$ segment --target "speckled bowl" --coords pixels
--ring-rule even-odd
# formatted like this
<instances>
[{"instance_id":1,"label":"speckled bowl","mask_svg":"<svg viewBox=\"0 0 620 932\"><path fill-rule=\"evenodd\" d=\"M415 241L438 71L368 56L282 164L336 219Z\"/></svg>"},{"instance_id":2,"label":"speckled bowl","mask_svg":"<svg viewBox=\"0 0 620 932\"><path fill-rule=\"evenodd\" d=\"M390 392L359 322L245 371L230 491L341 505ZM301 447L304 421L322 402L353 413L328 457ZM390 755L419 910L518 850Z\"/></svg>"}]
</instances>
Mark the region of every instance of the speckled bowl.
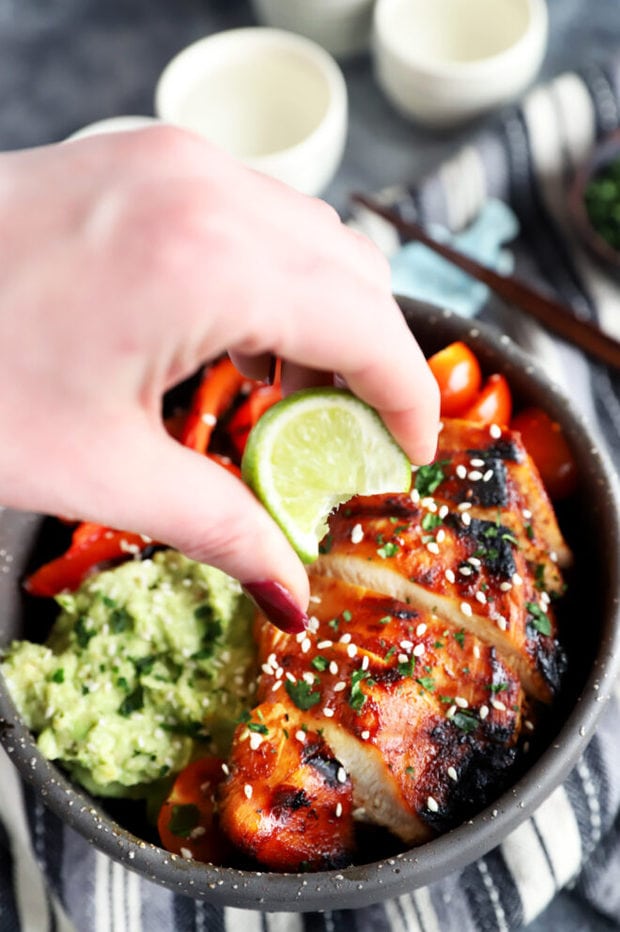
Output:
<instances>
[{"instance_id":1,"label":"speckled bowl","mask_svg":"<svg viewBox=\"0 0 620 932\"><path fill-rule=\"evenodd\" d=\"M484 811L448 834L418 848L378 861L337 871L303 874L280 874L213 867L184 860L140 839L119 824L99 802L69 782L61 770L41 757L31 736L20 720L0 680L0 734L3 745L23 776L33 784L49 807L99 849L148 878L180 892L223 905L289 911L358 907L409 891L445 876L493 848L538 806L565 777L590 739L620 665L619 582L620 525L615 473L596 447L592 434L557 388L503 335L448 313L405 300L400 303L423 348L430 353L458 338L469 342L487 372L501 371L508 377L518 403L541 405L562 424L579 466L579 492L559 515L580 570L571 581L570 614L588 625L564 623L565 632L579 631L578 653L565 689L554 726L526 773ZM20 579L36 559L46 558L45 527L39 516L6 512L0 515L0 646L15 637L33 636L35 625L20 591Z\"/></svg>"}]
</instances>

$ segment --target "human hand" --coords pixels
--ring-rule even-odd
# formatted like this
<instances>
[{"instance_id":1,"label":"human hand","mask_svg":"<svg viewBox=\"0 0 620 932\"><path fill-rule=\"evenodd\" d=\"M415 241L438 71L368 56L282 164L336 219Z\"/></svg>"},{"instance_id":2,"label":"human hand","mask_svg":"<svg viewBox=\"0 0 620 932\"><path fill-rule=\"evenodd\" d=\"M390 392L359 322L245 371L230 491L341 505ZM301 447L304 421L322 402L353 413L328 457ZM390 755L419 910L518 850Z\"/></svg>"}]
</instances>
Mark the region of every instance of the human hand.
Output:
<instances>
[{"instance_id":1,"label":"human hand","mask_svg":"<svg viewBox=\"0 0 620 932\"><path fill-rule=\"evenodd\" d=\"M280 530L244 484L217 465L174 442L163 429L160 406L165 391L226 350L247 376L265 378L272 353L283 359L283 391L330 381L337 372L354 392L378 410L391 432L416 464L432 459L437 436L439 403L437 387L393 299L387 263L369 242L345 228L331 208L248 170L192 134L161 126L0 156L0 220L6 233L0 268L0 500L7 506L80 518L142 533L232 574L263 600L274 590L288 614L302 618L308 598L307 574Z\"/></svg>"}]
</instances>

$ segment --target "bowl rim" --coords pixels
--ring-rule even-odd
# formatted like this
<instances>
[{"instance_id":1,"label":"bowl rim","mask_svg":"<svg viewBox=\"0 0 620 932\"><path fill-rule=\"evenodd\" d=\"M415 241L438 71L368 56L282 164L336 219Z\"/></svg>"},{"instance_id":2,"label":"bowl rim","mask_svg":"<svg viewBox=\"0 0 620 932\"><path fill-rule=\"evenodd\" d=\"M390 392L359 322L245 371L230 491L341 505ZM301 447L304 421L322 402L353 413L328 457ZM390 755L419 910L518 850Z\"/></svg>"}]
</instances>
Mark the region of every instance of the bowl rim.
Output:
<instances>
[{"instance_id":1,"label":"bowl rim","mask_svg":"<svg viewBox=\"0 0 620 932\"><path fill-rule=\"evenodd\" d=\"M528 770L494 802L464 824L422 846L379 861L336 870L301 874L246 871L187 861L137 837L112 820L90 796L70 782L64 773L40 754L31 735L18 716L0 673L0 741L24 778L36 787L45 803L60 818L114 860L175 892L238 908L300 912L330 908L355 908L381 901L422 887L466 866L495 847L545 800L571 770L590 737L613 689L620 667L620 611L617 591L609 594L603 635L593 667L555 739ZM611 573L616 582L620 576L620 494L616 473L605 451L598 448L591 430L560 389L528 355L494 327L410 299L397 298L412 330L423 320L429 328L441 322L454 332L446 337L468 341L475 353L488 351L493 357L500 354L506 366L520 372L548 399L552 415L554 406L570 415L571 427L589 455L593 476L602 489L605 508L602 513L616 558ZM13 512L18 530L39 523L42 516Z\"/></svg>"}]
</instances>

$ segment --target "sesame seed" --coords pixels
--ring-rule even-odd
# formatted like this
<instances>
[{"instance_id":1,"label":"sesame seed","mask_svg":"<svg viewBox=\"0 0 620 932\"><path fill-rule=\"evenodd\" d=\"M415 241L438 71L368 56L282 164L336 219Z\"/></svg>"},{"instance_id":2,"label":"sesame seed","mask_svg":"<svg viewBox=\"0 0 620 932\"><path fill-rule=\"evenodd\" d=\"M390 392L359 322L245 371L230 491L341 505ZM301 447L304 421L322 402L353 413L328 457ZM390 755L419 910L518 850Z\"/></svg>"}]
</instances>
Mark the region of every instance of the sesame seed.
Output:
<instances>
[{"instance_id":1,"label":"sesame seed","mask_svg":"<svg viewBox=\"0 0 620 932\"><path fill-rule=\"evenodd\" d=\"M457 711L457 707L456 704L452 704L448 709L446 713L446 718L451 719Z\"/></svg>"},{"instance_id":2,"label":"sesame seed","mask_svg":"<svg viewBox=\"0 0 620 932\"><path fill-rule=\"evenodd\" d=\"M285 675L286 675L286 677L291 683L295 683L296 679L294 675L287 671Z\"/></svg>"},{"instance_id":3,"label":"sesame seed","mask_svg":"<svg viewBox=\"0 0 620 932\"><path fill-rule=\"evenodd\" d=\"M323 640L317 644L317 649L321 650L329 648L333 646L333 642L330 640Z\"/></svg>"},{"instance_id":4,"label":"sesame seed","mask_svg":"<svg viewBox=\"0 0 620 932\"><path fill-rule=\"evenodd\" d=\"M440 528L437 533L435 538L437 543L441 543L445 540L446 534L445 530L442 528Z\"/></svg>"},{"instance_id":5,"label":"sesame seed","mask_svg":"<svg viewBox=\"0 0 620 932\"><path fill-rule=\"evenodd\" d=\"M276 680L273 684L270 691L274 692L278 690L282 685L283 681L280 679L281 680Z\"/></svg>"},{"instance_id":6,"label":"sesame seed","mask_svg":"<svg viewBox=\"0 0 620 932\"><path fill-rule=\"evenodd\" d=\"M493 474L494 474L492 469L488 469L483 475L482 477L482 481L486 483L487 482L492 478Z\"/></svg>"},{"instance_id":7,"label":"sesame seed","mask_svg":"<svg viewBox=\"0 0 620 932\"><path fill-rule=\"evenodd\" d=\"M532 512L528 509L523 509L522 512L523 517L527 520L531 519L532 516Z\"/></svg>"},{"instance_id":8,"label":"sesame seed","mask_svg":"<svg viewBox=\"0 0 620 932\"><path fill-rule=\"evenodd\" d=\"M523 745L523 752L527 754L529 752L530 748L530 743L529 741L525 741Z\"/></svg>"},{"instance_id":9,"label":"sesame seed","mask_svg":"<svg viewBox=\"0 0 620 932\"><path fill-rule=\"evenodd\" d=\"M465 466L461 464L456 467L456 473L457 477L461 479L465 479L467 476L467 470Z\"/></svg>"},{"instance_id":10,"label":"sesame seed","mask_svg":"<svg viewBox=\"0 0 620 932\"><path fill-rule=\"evenodd\" d=\"M494 439L499 439L502 435L502 431L498 424L492 423L489 428L489 432L490 436Z\"/></svg>"},{"instance_id":11,"label":"sesame seed","mask_svg":"<svg viewBox=\"0 0 620 932\"><path fill-rule=\"evenodd\" d=\"M339 642L343 644L347 644L351 642L352 636L351 634L347 632L340 637Z\"/></svg>"},{"instance_id":12,"label":"sesame seed","mask_svg":"<svg viewBox=\"0 0 620 932\"><path fill-rule=\"evenodd\" d=\"M305 744L306 740L306 732L301 729L300 729L295 733L295 737L300 743Z\"/></svg>"},{"instance_id":13,"label":"sesame seed","mask_svg":"<svg viewBox=\"0 0 620 932\"><path fill-rule=\"evenodd\" d=\"M417 626L416 631L416 636L420 637L425 633L427 629L427 625L425 623L421 623Z\"/></svg>"},{"instance_id":14,"label":"sesame seed","mask_svg":"<svg viewBox=\"0 0 620 932\"><path fill-rule=\"evenodd\" d=\"M453 766L449 766L447 770L447 773L450 779L457 783L458 780L458 776L457 772Z\"/></svg>"},{"instance_id":15,"label":"sesame seed","mask_svg":"<svg viewBox=\"0 0 620 932\"><path fill-rule=\"evenodd\" d=\"M271 676L274 672L272 668L269 664L266 663L261 666L261 670L266 674Z\"/></svg>"},{"instance_id":16,"label":"sesame seed","mask_svg":"<svg viewBox=\"0 0 620 932\"><path fill-rule=\"evenodd\" d=\"M330 718L334 716L334 710L328 707L324 707L323 710L323 715L326 717Z\"/></svg>"},{"instance_id":17,"label":"sesame seed","mask_svg":"<svg viewBox=\"0 0 620 932\"><path fill-rule=\"evenodd\" d=\"M185 847L181 847L180 850L181 855L185 860L189 860L193 859L193 857L192 853L189 849Z\"/></svg>"},{"instance_id":18,"label":"sesame seed","mask_svg":"<svg viewBox=\"0 0 620 932\"><path fill-rule=\"evenodd\" d=\"M320 604L322 600L321 596L315 594L311 594L309 598L309 601L316 604Z\"/></svg>"},{"instance_id":19,"label":"sesame seed","mask_svg":"<svg viewBox=\"0 0 620 932\"><path fill-rule=\"evenodd\" d=\"M426 546L427 546L427 550L435 555L439 555L440 551L438 544L434 541L430 541Z\"/></svg>"},{"instance_id":20,"label":"sesame seed","mask_svg":"<svg viewBox=\"0 0 620 932\"><path fill-rule=\"evenodd\" d=\"M472 556L467 559L467 562L471 564L473 566L477 568L481 566L481 561L479 558L475 557Z\"/></svg>"},{"instance_id":21,"label":"sesame seed","mask_svg":"<svg viewBox=\"0 0 620 932\"><path fill-rule=\"evenodd\" d=\"M440 508L438 514L439 518L443 520L448 514L449 510L448 506L444 504Z\"/></svg>"},{"instance_id":22,"label":"sesame seed","mask_svg":"<svg viewBox=\"0 0 620 932\"><path fill-rule=\"evenodd\" d=\"M540 600L544 610L546 611L550 603L550 599L549 595L546 591L542 591L540 595Z\"/></svg>"},{"instance_id":23,"label":"sesame seed","mask_svg":"<svg viewBox=\"0 0 620 932\"><path fill-rule=\"evenodd\" d=\"M508 626L508 622L504 616L500 616L497 620L497 624L499 628L503 631L507 630Z\"/></svg>"},{"instance_id":24,"label":"sesame seed","mask_svg":"<svg viewBox=\"0 0 620 932\"><path fill-rule=\"evenodd\" d=\"M360 736L362 740L368 740L370 737L370 732L367 730L365 730L361 732Z\"/></svg>"},{"instance_id":25,"label":"sesame seed","mask_svg":"<svg viewBox=\"0 0 620 932\"><path fill-rule=\"evenodd\" d=\"M310 616L307 625L307 631L313 634L316 634L319 628L320 624L319 620L314 616Z\"/></svg>"},{"instance_id":26,"label":"sesame seed","mask_svg":"<svg viewBox=\"0 0 620 932\"><path fill-rule=\"evenodd\" d=\"M339 801L336 806L335 813L336 817L339 818L341 817L343 809L342 810L342 805Z\"/></svg>"},{"instance_id":27,"label":"sesame seed","mask_svg":"<svg viewBox=\"0 0 620 932\"><path fill-rule=\"evenodd\" d=\"M468 576L472 575L473 571L473 570L470 566L466 565L463 565L459 566L459 572L461 575Z\"/></svg>"},{"instance_id":28,"label":"sesame seed","mask_svg":"<svg viewBox=\"0 0 620 932\"><path fill-rule=\"evenodd\" d=\"M490 701L493 708L499 711L506 711L506 707L504 703L500 700L494 698Z\"/></svg>"},{"instance_id":29,"label":"sesame seed","mask_svg":"<svg viewBox=\"0 0 620 932\"><path fill-rule=\"evenodd\" d=\"M224 762L223 764L222 762L221 768L224 774L227 776L230 774L230 769L228 765Z\"/></svg>"},{"instance_id":30,"label":"sesame seed","mask_svg":"<svg viewBox=\"0 0 620 932\"><path fill-rule=\"evenodd\" d=\"M347 654L350 658L354 658L356 655L358 651L357 645L356 645L352 643L347 646Z\"/></svg>"},{"instance_id":31,"label":"sesame seed","mask_svg":"<svg viewBox=\"0 0 620 932\"><path fill-rule=\"evenodd\" d=\"M204 413L201 418L203 423L208 426L213 426L217 423L217 419L215 415L211 413Z\"/></svg>"},{"instance_id":32,"label":"sesame seed","mask_svg":"<svg viewBox=\"0 0 620 932\"><path fill-rule=\"evenodd\" d=\"M251 785L249 784L245 784L244 789L244 793L246 797L248 800L252 798L253 793L253 789Z\"/></svg>"},{"instance_id":33,"label":"sesame seed","mask_svg":"<svg viewBox=\"0 0 620 932\"><path fill-rule=\"evenodd\" d=\"M469 527L471 524L471 517L469 513L468 512L464 512L461 517L462 523L464 526Z\"/></svg>"},{"instance_id":34,"label":"sesame seed","mask_svg":"<svg viewBox=\"0 0 620 932\"><path fill-rule=\"evenodd\" d=\"M436 800L430 795L427 799L427 807L430 811L434 812L438 812L439 806Z\"/></svg>"},{"instance_id":35,"label":"sesame seed","mask_svg":"<svg viewBox=\"0 0 620 932\"><path fill-rule=\"evenodd\" d=\"M276 679L281 679L284 673L283 668L279 666L275 671L275 675Z\"/></svg>"},{"instance_id":36,"label":"sesame seed","mask_svg":"<svg viewBox=\"0 0 620 932\"><path fill-rule=\"evenodd\" d=\"M315 677L314 676L311 672L307 671L302 674L302 679L307 683L310 685L313 685L315 681Z\"/></svg>"},{"instance_id":37,"label":"sesame seed","mask_svg":"<svg viewBox=\"0 0 620 932\"><path fill-rule=\"evenodd\" d=\"M513 585L509 582L505 581L501 583L499 587L501 592L507 592L511 590Z\"/></svg>"},{"instance_id":38,"label":"sesame seed","mask_svg":"<svg viewBox=\"0 0 620 932\"><path fill-rule=\"evenodd\" d=\"M486 705L482 705L480 708L479 713L480 719L484 721L487 717L489 713L489 709Z\"/></svg>"},{"instance_id":39,"label":"sesame seed","mask_svg":"<svg viewBox=\"0 0 620 932\"><path fill-rule=\"evenodd\" d=\"M305 638L301 643L301 651L302 653L306 653L310 650L311 644L311 642L309 638Z\"/></svg>"},{"instance_id":40,"label":"sesame seed","mask_svg":"<svg viewBox=\"0 0 620 932\"><path fill-rule=\"evenodd\" d=\"M471 470L468 474L467 478L472 482L479 481L483 478L483 474L478 470Z\"/></svg>"},{"instance_id":41,"label":"sesame seed","mask_svg":"<svg viewBox=\"0 0 620 932\"><path fill-rule=\"evenodd\" d=\"M470 460L470 465L474 468L481 468L485 466L485 460L478 458L474 458Z\"/></svg>"},{"instance_id":42,"label":"sesame seed","mask_svg":"<svg viewBox=\"0 0 620 932\"><path fill-rule=\"evenodd\" d=\"M296 635L296 642L299 643L306 639L306 632L305 630L300 632Z\"/></svg>"},{"instance_id":43,"label":"sesame seed","mask_svg":"<svg viewBox=\"0 0 620 932\"><path fill-rule=\"evenodd\" d=\"M196 826L190 833L189 837L192 839L198 838L206 834L206 829L202 826Z\"/></svg>"},{"instance_id":44,"label":"sesame seed","mask_svg":"<svg viewBox=\"0 0 620 932\"><path fill-rule=\"evenodd\" d=\"M344 784L347 779L347 774L345 768L341 766L338 770L336 775L338 782Z\"/></svg>"},{"instance_id":45,"label":"sesame seed","mask_svg":"<svg viewBox=\"0 0 620 932\"><path fill-rule=\"evenodd\" d=\"M471 617L473 613L470 605L463 601L460 605L460 610L462 614L468 617Z\"/></svg>"},{"instance_id":46,"label":"sesame seed","mask_svg":"<svg viewBox=\"0 0 620 932\"><path fill-rule=\"evenodd\" d=\"M414 647L413 643L409 640L403 640L400 642L400 646L404 651L410 650Z\"/></svg>"},{"instance_id":47,"label":"sesame seed","mask_svg":"<svg viewBox=\"0 0 620 932\"><path fill-rule=\"evenodd\" d=\"M451 583L454 584L456 579L454 572L450 569L447 569L444 574L446 579Z\"/></svg>"},{"instance_id":48,"label":"sesame seed","mask_svg":"<svg viewBox=\"0 0 620 932\"><path fill-rule=\"evenodd\" d=\"M362 662L361 667L363 671L367 670L369 666L369 659L368 655L364 655L362 659Z\"/></svg>"},{"instance_id":49,"label":"sesame seed","mask_svg":"<svg viewBox=\"0 0 620 932\"><path fill-rule=\"evenodd\" d=\"M464 512L469 510L472 508L472 504L469 502L463 502L458 505L458 509L460 512Z\"/></svg>"},{"instance_id":50,"label":"sesame seed","mask_svg":"<svg viewBox=\"0 0 620 932\"><path fill-rule=\"evenodd\" d=\"M422 499L420 503L422 507L432 512L437 512L437 505L435 501L432 497L429 496Z\"/></svg>"},{"instance_id":51,"label":"sesame seed","mask_svg":"<svg viewBox=\"0 0 620 932\"><path fill-rule=\"evenodd\" d=\"M249 743L252 750L257 750L264 740L262 735L256 732L252 732L249 739Z\"/></svg>"},{"instance_id":52,"label":"sesame seed","mask_svg":"<svg viewBox=\"0 0 620 932\"><path fill-rule=\"evenodd\" d=\"M519 574L515 572L512 576L512 581L513 585L517 586L521 586L523 582L522 578Z\"/></svg>"},{"instance_id":53,"label":"sesame seed","mask_svg":"<svg viewBox=\"0 0 620 932\"><path fill-rule=\"evenodd\" d=\"M424 655L426 648L423 643L419 643L414 647L413 652L414 657L420 657Z\"/></svg>"},{"instance_id":54,"label":"sesame seed","mask_svg":"<svg viewBox=\"0 0 620 932\"><path fill-rule=\"evenodd\" d=\"M334 685L334 692L339 692L345 689L347 685L345 681L340 681Z\"/></svg>"},{"instance_id":55,"label":"sesame seed","mask_svg":"<svg viewBox=\"0 0 620 932\"><path fill-rule=\"evenodd\" d=\"M549 556L550 560L554 563L558 563L558 556L556 552L555 551L551 551L549 552Z\"/></svg>"},{"instance_id":56,"label":"sesame seed","mask_svg":"<svg viewBox=\"0 0 620 932\"><path fill-rule=\"evenodd\" d=\"M482 591L477 591L475 595L476 600L483 605L487 603L487 598L484 592Z\"/></svg>"},{"instance_id":57,"label":"sesame seed","mask_svg":"<svg viewBox=\"0 0 620 932\"><path fill-rule=\"evenodd\" d=\"M338 675L339 669L337 664L335 661L331 661L329 665L329 672L334 676Z\"/></svg>"},{"instance_id":58,"label":"sesame seed","mask_svg":"<svg viewBox=\"0 0 620 932\"><path fill-rule=\"evenodd\" d=\"M481 655L480 648L478 644L474 644L473 647L473 652L475 659L479 659Z\"/></svg>"},{"instance_id":59,"label":"sesame seed","mask_svg":"<svg viewBox=\"0 0 620 932\"><path fill-rule=\"evenodd\" d=\"M408 655L403 653L400 653L397 658L399 663L407 663L409 659Z\"/></svg>"},{"instance_id":60,"label":"sesame seed","mask_svg":"<svg viewBox=\"0 0 620 932\"><path fill-rule=\"evenodd\" d=\"M534 723L530 720L524 720L524 725L527 730L532 731L534 730Z\"/></svg>"},{"instance_id":61,"label":"sesame seed","mask_svg":"<svg viewBox=\"0 0 620 932\"><path fill-rule=\"evenodd\" d=\"M364 532L361 523L356 523L352 529L350 537L352 543L357 544L361 542L364 538Z\"/></svg>"},{"instance_id":62,"label":"sesame seed","mask_svg":"<svg viewBox=\"0 0 620 932\"><path fill-rule=\"evenodd\" d=\"M418 504L420 500L420 496L418 490L415 488L413 488L410 494L411 499L414 504Z\"/></svg>"}]
</instances>

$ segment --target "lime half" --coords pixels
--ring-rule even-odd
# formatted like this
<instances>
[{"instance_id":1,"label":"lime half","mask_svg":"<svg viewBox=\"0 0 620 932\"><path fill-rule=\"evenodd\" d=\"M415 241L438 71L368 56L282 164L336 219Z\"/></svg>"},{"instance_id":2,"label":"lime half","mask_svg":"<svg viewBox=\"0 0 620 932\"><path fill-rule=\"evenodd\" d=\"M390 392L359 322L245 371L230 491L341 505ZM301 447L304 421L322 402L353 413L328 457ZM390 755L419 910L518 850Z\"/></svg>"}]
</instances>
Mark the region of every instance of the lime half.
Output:
<instances>
[{"instance_id":1,"label":"lime half","mask_svg":"<svg viewBox=\"0 0 620 932\"><path fill-rule=\"evenodd\" d=\"M408 492L411 482L411 465L408 458L392 437L375 410L347 391L333 388L315 388L296 392L267 410L250 433L242 462L243 478L280 526L303 561L309 563L318 557L319 543L327 532L327 517L334 508L357 494L395 493Z\"/></svg>"}]
</instances>

